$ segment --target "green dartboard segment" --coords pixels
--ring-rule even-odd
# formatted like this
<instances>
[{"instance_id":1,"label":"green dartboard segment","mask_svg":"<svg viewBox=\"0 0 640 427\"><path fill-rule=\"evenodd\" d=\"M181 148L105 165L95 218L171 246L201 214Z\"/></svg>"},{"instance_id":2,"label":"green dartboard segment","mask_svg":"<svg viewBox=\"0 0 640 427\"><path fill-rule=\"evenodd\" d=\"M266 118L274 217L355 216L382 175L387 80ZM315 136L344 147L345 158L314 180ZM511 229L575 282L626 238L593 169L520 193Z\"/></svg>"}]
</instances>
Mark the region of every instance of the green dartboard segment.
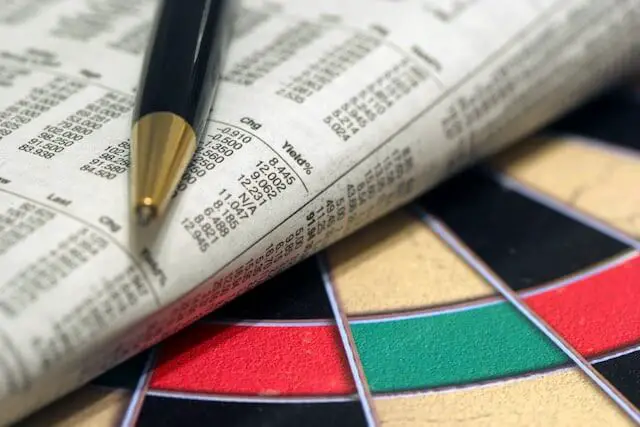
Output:
<instances>
[{"instance_id":1,"label":"green dartboard segment","mask_svg":"<svg viewBox=\"0 0 640 427\"><path fill-rule=\"evenodd\" d=\"M507 303L496 303L447 313L437 313L419 317L400 319L357 321L351 322L351 329L366 376L372 392L386 392L428 388L477 382L560 366L568 362L568 357L523 316Z\"/></svg>"}]
</instances>

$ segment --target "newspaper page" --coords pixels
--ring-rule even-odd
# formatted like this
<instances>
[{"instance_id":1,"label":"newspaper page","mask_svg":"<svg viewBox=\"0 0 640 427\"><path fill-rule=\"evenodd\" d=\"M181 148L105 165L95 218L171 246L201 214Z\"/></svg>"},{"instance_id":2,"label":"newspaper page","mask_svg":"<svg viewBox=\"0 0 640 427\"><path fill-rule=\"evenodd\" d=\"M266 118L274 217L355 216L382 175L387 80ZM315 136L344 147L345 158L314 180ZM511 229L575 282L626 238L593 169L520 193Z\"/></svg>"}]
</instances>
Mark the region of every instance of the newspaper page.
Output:
<instances>
[{"instance_id":1,"label":"newspaper page","mask_svg":"<svg viewBox=\"0 0 640 427\"><path fill-rule=\"evenodd\" d=\"M0 0L0 425L13 422L181 328L234 297L418 195L468 163L493 152L540 127L598 89L636 67L640 51L640 0L326 0L319 2L288 0L245 0L241 5L216 104L206 133L161 225L144 233L130 226L128 184L130 115L156 2L151 0Z\"/></svg>"}]
</instances>

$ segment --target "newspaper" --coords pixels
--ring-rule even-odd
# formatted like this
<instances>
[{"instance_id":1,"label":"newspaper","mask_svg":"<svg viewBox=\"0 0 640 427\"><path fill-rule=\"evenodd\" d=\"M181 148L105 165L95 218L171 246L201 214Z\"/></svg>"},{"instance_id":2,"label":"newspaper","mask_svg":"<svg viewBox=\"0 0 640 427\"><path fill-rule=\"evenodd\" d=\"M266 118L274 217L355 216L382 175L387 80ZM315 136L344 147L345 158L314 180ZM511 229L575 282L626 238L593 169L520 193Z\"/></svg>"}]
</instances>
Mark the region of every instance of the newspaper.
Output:
<instances>
[{"instance_id":1,"label":"newspaper","mask_svg":"<svg viewBox=\"0 0 640 427\"><path fill-rule=\"evenodd\" d=\"M161 225L144 233L130 225L128 185L130 115L156 1L147 0L0 0L0 425L13 422L181 328L234 297L404 203L471 162L496 151L536 129L607 84L635 69L640 55L640 0L405 0L243 1L235 24L234 37L208 129Z\"/></svg>"}]
</instances>

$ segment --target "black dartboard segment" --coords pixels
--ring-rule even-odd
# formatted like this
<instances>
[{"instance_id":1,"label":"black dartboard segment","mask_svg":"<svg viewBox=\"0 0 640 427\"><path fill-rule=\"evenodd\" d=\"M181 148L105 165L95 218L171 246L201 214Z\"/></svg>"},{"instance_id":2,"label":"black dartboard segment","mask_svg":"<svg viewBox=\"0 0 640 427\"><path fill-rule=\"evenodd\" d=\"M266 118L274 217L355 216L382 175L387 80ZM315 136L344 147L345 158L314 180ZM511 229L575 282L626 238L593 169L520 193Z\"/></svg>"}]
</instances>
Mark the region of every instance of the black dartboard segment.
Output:
<instances>
[{"instance_id":1,"label":"black dartboard segment","mask_svg":"<svg viewBox=\"0 0 640 427\"><path fill-rule=\"evenodd\" d=\"M288 403L261 403L209 401L193 399L180 399L155 396L147 396L137 424L141 427L186 426L207 426L298 427L354 427L365 426L366 422L359 402Z\"/></svg>"},{"instance_id":2,"label":"black dartboard segment","mask_svg":"<svg viewBox=\"0 0 640 427\"><path fill-rule=\"evenodd\" d=\"M515 290L521 290L564 277L609 259L629 249L626 245L530 199L516 192L503 187L479 170L470 170L450 180L424 196L419 202L425 210L440 219L474 252Z\"/></svg>"},{"instance_id":3,"label":"black dartboard segment","mask_svg":"<svg viewBox=\"0 0 640 427\"><path fill-rule=\"evenodd\" d=\"M636 406L640 408L640 349L636 351L604 361L593 364L597 370L617 389L632 403Z\"/></svg>"},{"instance_id":4,"label":"black dartboard segment","mask_svg":"<svg viewBox=\"0 0 640 427\"><path fill-rule=\"evenodd\" d=\"M551 126L550 130L565 133L571 133L604 141L640 151L640 108L640 90L630 91L626 88L611 91L593 102L585 105L564 117Z\"/></svg>"},{"instance_id":5,"label":"black dartboard segment","mask_svg":"<svg viewBox=\"0 0 640 427\"><path fill-rule=\"evenodd\" d=\"M316 258L311 258L294 266L212 313L206 320L235 320L239 319L282 320L325 319L333 318L320 270Z\"/></svg>"}]
</instances>

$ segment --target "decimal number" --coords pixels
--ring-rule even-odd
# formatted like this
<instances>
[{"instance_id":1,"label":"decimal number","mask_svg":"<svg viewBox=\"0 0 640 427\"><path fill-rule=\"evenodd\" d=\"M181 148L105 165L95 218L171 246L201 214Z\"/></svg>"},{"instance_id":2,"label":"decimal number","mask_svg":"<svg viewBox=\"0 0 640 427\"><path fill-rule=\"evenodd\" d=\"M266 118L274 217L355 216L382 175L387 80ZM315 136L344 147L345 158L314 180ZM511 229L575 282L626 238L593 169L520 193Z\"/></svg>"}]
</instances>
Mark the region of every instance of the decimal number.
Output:
<instances>
[{"instance_id":1,"label":"decimal number","mask_svg":"<svg viewBox=\"0 0 640 427\"><path fill-rule=\"evenodd\" d=\"M117 144L108 146L98 157L91 160L86 164L80 167L80 171L86 172L104 179L111 180L115 179L119 175L123 174L129 169L129 158L130 146L129 141L122 141Z\"/></svg>"},{"instance_id":2,"label":"decimal number","mask_svg":"<svg viewBox=\"0 0 640 427\"><path fill-rule=\"evenodd\" d=\"M81 141L101 128L107 123L127 112L131 107L131 99L127 96L108 93L95 101L89 104L55 125L48 125L34 138L30 139L27 143L19 147L20 150L49 159ZM29 150L28 145L34 148Z\"/></svg>"},{"instance_id":3,"label":"decimal number","mask_svg":"<svg viewBox=\"0 0 640 427\"><path fill-rule=\"evenodd\" d=\"M196 242L201 252L205 252L219 240L224 238L240 226L240 220L249 217L245 212L240 218L235 211L229 208L228 201L233 197L223 189L224 197L217 200L207 207L199 214L191 218L187 218L182 221L182 226ZM232 206L235 203L231 202Z\"/></svg>"},{"instance_id":4,"label":"decimal number","mask_svg":"<svg viewBox=\"0 0 640 427\"><path fill-rule=\"evenodd\" d=\"M48 151L49 150L43 148L39 148L35 146L26 144L22 145L18 147L19 150L47 159L51 159L55 155L54 152Z\"/></svg>"},{"instance_id":5,"label":"decimal number","mask_svg":"<svg viewBox=\"0 0 640 427\"><path fill-rule=\"evenodd\" d=\"M259 161L256 165L254 170L247 174L243 174L237 179L241 186L249 193L250 197L261 205L277 197L296 181L296 176L285 163L274 157L267 161Z\"/></svg>"},{"instance_id":6,"label":"decimal number","mask_svg":"<svg viewBox=\"0 0 640 427\"><path fill-rule=\"evenodd\" d=\"M247 133L229 126L217 128L215 132L207 137L203 143L197 149L191 162L178 186L177 192L185 191L188 186L193 184L223 163L246 145L251 143L255 137Z\"/></svg>"},{"instance_id":7,"label":"decimal number","mask_svg":"<svg viewBox=\"0 0 640 427\"><path fill-rule=\"evenodd\" d=\"M216 242L219 238L215 232L208 223L204 229L202 223L203 217L199 216L195 217L200 221L198 222L191 218L185 218L181 223L182 226L197 244L201 252L206 252L212 244Z\"/></svg>"}]
</instances>

